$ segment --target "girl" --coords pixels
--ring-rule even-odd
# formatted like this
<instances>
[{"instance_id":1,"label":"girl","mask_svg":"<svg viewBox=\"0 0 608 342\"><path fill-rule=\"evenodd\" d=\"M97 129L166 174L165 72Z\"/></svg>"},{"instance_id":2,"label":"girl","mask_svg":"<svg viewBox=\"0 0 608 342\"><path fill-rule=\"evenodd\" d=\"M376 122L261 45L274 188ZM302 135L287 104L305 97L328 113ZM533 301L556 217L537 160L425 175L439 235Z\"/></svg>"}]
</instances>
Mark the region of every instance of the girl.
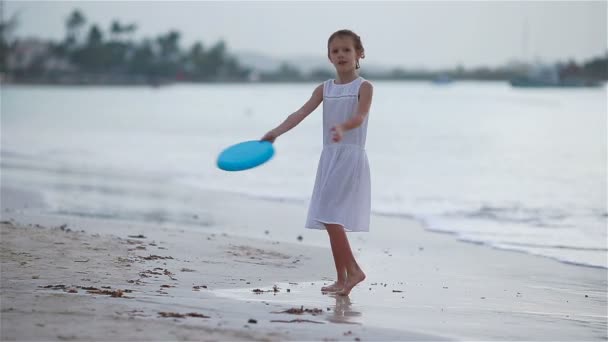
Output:
<instances>
[{"instance_id":1,"label":"girl","mask_svg":"<svg viewBox=\"0 0 608 342\"><path fill-rule=\"evenodd\" d=\"M336 70L337 79L326 81L315 88L310 99L298 110L287 117L281 124L264 135L261 140L272 141L296 126L323 102L323 148L320 159L305 228L324 229L328 232L338 278L332 285L321 288L323 292L335 292L341 295L348 295L353 287L365 279L365 275L355 260L345 231L358 232L369 231L370 211L370 175L368 161L364 148L366 139L367 119L372 100L373 88L371 83L358 76L359 60L365 57L360 37L350 30L341 30L332 34L328 40L328 57Z\"/></svg>"}]
</instances>

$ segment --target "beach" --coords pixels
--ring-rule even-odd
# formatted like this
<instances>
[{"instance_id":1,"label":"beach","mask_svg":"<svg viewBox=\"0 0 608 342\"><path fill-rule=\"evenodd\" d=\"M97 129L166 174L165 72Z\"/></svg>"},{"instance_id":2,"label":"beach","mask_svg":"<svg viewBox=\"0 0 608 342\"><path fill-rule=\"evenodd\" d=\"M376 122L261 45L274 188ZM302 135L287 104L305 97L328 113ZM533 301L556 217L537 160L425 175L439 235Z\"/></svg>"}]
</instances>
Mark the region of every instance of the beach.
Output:
<instances>
[{"instance_id":1,"label":"beach","mask_svg":"<svg viewBox=\"0 0 608 342\"><path fill-rule=\"evenodd\" d=\"M261 200L237 194L206 192L202 204L209 229L199 231L172 223L131 222L122 220L46 214L38 207L43 203L32 194L19 189L3 187L1 238L2 271L1 340L396 340L606 340L607 319L606 304L606 269L566 264L544 257L495 249L455 240L450 235L428 232L418 222L398 217L372 215L372 231L363 239L358 234L348 234L355 252L368 276L347 298L321 294L320 287L330 282L334 274L330 249L322 245L327 233L302 229L306 207L300 203ZM229 233L227 226L250 230L250 236ZM385 246L380 254L365 248L370 244ZM393 236L385 241L372 241L375 237Z\"/></svg>"},{"instance_id":2,"label":"beach","mask_svg":"<svg viewBox=\"0 0 608 342\"><path fill-rule=\"evenodd\" d=\"M606 89L521 91L501 82L459 82L443 88L424 82L374 82L377 92L366 146L372 178L372 209L370 233L348 233L353 251L367 278L345 298L322 294L319 288L334 281L334 265L326 231L303 228L322 144L322 117L318 111L275 143L276 154L267 164L242 172L226 172L215 167L218 152L236 142L258 138L309 95L314 84L245 84L179 85L154 89L135 87L87 87L5 86L2 91L0 169L1 273L1 340L341 340L345 341L460 340L607 341L606 156Z\"/></svg>"}]
</instances>

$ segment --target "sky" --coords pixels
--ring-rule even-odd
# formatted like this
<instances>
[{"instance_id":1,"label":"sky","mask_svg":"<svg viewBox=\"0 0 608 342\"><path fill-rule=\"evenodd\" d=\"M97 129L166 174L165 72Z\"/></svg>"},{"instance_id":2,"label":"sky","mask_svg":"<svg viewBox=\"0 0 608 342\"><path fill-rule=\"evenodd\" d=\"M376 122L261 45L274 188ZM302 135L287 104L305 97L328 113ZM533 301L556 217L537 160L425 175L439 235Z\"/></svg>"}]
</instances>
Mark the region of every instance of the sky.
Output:
<instances>
[{"instance_id":1,"label":"sky","mask_svg":"<svg viewBox=\"0 0 608 342\"><path fill-rule=\"evenodd\" d=\"M277 58L300 57L323 58L326 54L327 39L332 32L344 28L352 29L360 35L366 51L366 62L377 65L411 68L441 69L458 66L471 67L497 67L514 60L551 62L573 60L580 63L596 57L605 55L608 49L607 26L607 1L343 1L329 2L295 1L51 1L3 1L3 19L18 14L19 24L13 35L20 37L38 37L59 40L65 37L65 20L76 7L84 13L88 23L96 23L107 32L113 19L117 19L123 23L136 23L138 28L134 38L155 37L172 29L180 30L182 49L197 41L208 47L220 40L226 41L230 52L253 52Z\"/></svg>"}]
</instances>

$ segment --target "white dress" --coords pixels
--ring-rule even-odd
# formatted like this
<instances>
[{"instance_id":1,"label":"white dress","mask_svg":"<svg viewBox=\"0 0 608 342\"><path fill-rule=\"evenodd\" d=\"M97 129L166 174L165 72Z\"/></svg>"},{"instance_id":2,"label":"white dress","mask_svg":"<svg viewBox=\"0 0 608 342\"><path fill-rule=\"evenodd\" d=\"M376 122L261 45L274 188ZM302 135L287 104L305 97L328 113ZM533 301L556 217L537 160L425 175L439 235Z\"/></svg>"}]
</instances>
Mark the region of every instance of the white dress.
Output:
<instances>
[{"instance_id":1,"label":"white dress","mask_svg":"<svg viewBox=\"0 0 608 342\"><path fill-rule=\"evenodd\" d=\"M336 84L332 79L323 83L323 147L318 166L315 183L310 201L307 219L305 227L313 229L325 229L324 223L329 223L342 225L346 231L357 232L369 232L371 199L370 170L365 150L368 116L364 120L363 124L356 128L345 132L341 141L337 143L333 142L330 130L333 126L344 122L356 114L360 87L364 79L360 77L347 84Z\"/></svg>"}]
</instances>

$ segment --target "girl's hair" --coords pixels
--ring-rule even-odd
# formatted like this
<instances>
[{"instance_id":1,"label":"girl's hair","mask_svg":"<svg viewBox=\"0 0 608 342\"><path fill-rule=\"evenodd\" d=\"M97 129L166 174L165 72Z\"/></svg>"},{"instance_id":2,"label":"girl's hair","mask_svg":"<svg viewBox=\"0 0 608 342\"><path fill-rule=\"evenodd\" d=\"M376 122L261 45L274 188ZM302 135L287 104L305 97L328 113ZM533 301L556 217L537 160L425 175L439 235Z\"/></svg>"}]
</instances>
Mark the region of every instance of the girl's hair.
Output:
<instances>
[{"instance_id":1,"label":"girl's hair","mask_svg":"<svg viewBox=\"0 0 608 342\"><path fill-rule=\"evenodd\" d=\"M328 59L330 54L329 50L329 46L332 40L337 37L351 37L354 43L355 50L361 54L361 58L365 58L364 48L362 44L360 36L354 32L350 30L346 29L342 29L333 33L329 38L327 43L328 49ZM356 68L359 69L360 67L358 60L357 59Z\"/></svg>"}]
</instances>

